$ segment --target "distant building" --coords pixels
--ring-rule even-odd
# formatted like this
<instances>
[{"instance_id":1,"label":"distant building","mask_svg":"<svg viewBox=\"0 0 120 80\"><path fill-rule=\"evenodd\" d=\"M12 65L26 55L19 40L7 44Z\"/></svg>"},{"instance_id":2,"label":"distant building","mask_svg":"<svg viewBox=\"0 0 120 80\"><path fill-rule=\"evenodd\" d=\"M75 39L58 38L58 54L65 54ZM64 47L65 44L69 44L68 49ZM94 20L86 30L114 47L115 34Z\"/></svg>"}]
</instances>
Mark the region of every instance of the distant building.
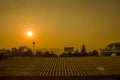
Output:
<instances>
[{"instance_id":1,"label":"distant building","mask_svg":"<svg viewBox=\"0 0 120 80\"><path fill-rule=\"evenodd\" d=\"M108 44L106 48L104 49L100 49L101 53L101 55L108 56L113 56L117 55L120 56L120 42L118 42L114 43Z\"/></svg>"},{"instance_id":2,"label":"distant building","mask_svg":"<svg viewBox=\"0 0 120 80\"><path fill-rule=\"evenodd\" d=\"M0 53L5 53L9 52L9 50L1 49L0 48Z\"/></svg>"},{"instance_id":3,"label":"distant building","mask_svg":"<svg viewBox=\"0 0 120 80\"><path fill-rule=\"evenodd\" d=\"M17 48L11 48L12 53L13 52L17 51Z\"/></svg>"},{"instance_id":4,"label":"distant building","mask_svg":"<svg viewBox=\"0 0 120 80\"><path fill-rule=\"evenodd\" d=\"M10 50L0 49L0 57L5 57L9 56Z\"/></svg>"},{"instance_id":5,"label":"distant building","mask_svg":"<svg viewBox=\"0 0 120 80\"><path fill-rule=\"evenodd\" d=\"M64 51L65 53L72 52L70 53L74 52L74 47L64 47Z\"/></svg>"}]
</instances>

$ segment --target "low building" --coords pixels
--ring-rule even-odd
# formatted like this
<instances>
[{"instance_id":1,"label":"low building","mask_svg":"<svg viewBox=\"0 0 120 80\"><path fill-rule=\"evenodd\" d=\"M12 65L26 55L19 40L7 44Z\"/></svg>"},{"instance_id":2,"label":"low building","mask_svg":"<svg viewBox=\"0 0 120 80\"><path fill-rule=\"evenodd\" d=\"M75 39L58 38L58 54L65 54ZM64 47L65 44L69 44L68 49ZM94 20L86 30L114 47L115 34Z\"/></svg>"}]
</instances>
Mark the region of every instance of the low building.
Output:
<instances>
[{"instance_id":1,"label":"low building","mask_svg":"<svg viewBox=\"0 0 120 80\"><path fill-rule=\"evenodd\" d=\"M0 49L0 53L4 53L2 54L10 52L10 50Z\"/></svg>"},{"instance_id":2,"label":"low building","mask_svg":"<svg viewBox=\"0 0 120 80\"><path fill-rule=\"evenodd\" d=\"M0 58L8 57L10 54L10 50L0 49Z\"/></svg>"},{"instance_id":3,"label":"low building","mask_svg":"<svg viewBox=\"0 0 120 80\"><path fill-rule=\"evenodd\" d=\"M101 53L101 55L108 56L113 56L117 55L120 56L120 42L118 42L114 43L108 44L106 48L104 49L100 49Z\"/></svg>"},{"instance_id":4,"label":"low building","mask_svg":"<svg viewBox=\"0 0 120 80\"><path fill-rule=\"evenodd\" d=\"M12 53L13 52L17 52L17 48L11 48Z\"/></svg>"},{"instance_id":5,"label":"low building","mask_svg":"<svg viewBox=\"0 0 120 80\"><path fill-rule=\"evenodd\" d=\"M66 53L70 53L68 52L73 53L74 51L74 47L64 47L64 52Z\"/></svg>"}]
</instances>

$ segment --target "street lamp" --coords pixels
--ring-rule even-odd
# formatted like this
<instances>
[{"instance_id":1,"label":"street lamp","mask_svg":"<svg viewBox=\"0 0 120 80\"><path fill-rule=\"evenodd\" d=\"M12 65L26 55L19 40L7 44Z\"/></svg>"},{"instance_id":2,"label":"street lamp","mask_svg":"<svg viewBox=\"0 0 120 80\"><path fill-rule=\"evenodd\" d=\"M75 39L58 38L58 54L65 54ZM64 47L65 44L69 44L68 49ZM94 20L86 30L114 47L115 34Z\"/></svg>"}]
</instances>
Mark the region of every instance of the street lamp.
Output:
<instances>
[{"instance_id":1,"label":"street lamp","mask_svg":"<svg viewBox=\"0 0 120 80\"><path fill-rule=\"evenodd\" d=\"M33 53L35 56L35 42L31 42L33 43Z\"/></svg>"},{"instance_id":2,"label":"street lamp","mask_svg":"<svg viewBox=\"0 0 120 80\"><path fill-rule=\"evenodd\" d=\"M26 33L28 37L32 37L33 36L33 32L31 31L29 31ZM33 46L33 54L35 54L35 42L32 42Z\"/></svg>"}]
</instances>

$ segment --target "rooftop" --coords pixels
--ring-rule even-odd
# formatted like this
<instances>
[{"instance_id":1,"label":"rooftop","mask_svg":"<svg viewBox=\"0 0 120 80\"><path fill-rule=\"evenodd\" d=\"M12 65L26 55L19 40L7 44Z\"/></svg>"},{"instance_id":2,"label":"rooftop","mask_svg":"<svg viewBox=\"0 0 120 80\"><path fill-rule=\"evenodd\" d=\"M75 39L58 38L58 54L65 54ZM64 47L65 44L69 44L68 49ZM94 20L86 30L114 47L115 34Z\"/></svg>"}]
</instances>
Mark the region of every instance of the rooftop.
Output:
<instances>
[{"instance_id":1,"label":"rooftop","mask_svg":"<svg viewBox=\"0 0 120 80\"><path fill-rule=\"evenodd\" d=\"M120 42L115 42L117 43L113 43L109 44L109 46L114 45L120 45Z\"/></svg>"}]
</instances>

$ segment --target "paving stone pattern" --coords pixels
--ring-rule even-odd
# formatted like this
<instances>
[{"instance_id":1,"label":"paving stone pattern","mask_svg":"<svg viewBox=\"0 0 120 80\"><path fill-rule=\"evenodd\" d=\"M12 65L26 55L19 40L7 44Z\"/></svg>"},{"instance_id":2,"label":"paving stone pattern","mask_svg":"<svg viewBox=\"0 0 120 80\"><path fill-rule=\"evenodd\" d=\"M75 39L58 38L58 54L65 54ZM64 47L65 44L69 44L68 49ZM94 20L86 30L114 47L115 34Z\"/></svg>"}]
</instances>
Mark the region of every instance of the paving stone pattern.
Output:
<instances>
[{"instance_id":1,"label":"paving stone pattern","mask_svg":"<svg viewBox=\"0 0 120 80\"><path fill-rule=\"evenodd\" d=\"M8 58L0 61L0 80L2 79L7 80L42 80L77 80L97 80L116 80L120 79L120 57L73 57L59 58L61 57L56 58L52 58L30 57L16 57L12 58Z\"/></svg>"}]
</instances>

